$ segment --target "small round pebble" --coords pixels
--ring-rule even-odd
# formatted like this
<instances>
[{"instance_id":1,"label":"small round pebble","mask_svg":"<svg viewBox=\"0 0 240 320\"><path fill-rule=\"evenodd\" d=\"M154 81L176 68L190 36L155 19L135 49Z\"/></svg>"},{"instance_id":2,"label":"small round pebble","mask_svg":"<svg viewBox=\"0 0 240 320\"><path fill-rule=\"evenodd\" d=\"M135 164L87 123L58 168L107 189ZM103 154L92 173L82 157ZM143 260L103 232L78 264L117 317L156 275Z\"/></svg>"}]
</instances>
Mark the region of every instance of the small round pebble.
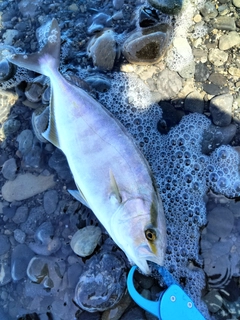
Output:
<instances>
[{"instance_id":1,"label":"small round pebble","mask_svg":"<svg viewBox=\"0 0 240 320\"><path fill-rule=\"evenodd\" d=\"M19 224L25 222L28 216L28 208L25 206L22 206L18 207L13 218L11 219L17 224Z\"/></svg>"},{"instance_id":2,"label":"small round pebble","mask_svg":"<svg viewBox=\"0 0 240 320\"><path fill-rule=\"evenodd\" d=\"M20 229L15 229L14 232L14 238L17 242L22 244L23 243L24 243L26 238L26 234Z\"/></svg>"},{"instance_id":3,"label":"small round pebble","mask_svg":"<svg viewBox=\"0 0 240 320\"><path fill-rule=\"evenodd\" d=\"M56 190L49 190L45 192L43 201L43 205L45 210L47 214L51 214L56 210L58 202L58 194Z\"/></svg>"},{"instance_id":4,"label":"small round pebble","mask_svg":"<svg viewBox=\"0 0 240 320\"><path fill-rule=\"evenodd\" d=\"M16 160L13 158L9 159L3 164L2 170L2 173L5 179L12 180L14 180L16 176L16 171L17 169Z\"/></svg>"},{"instance_id":5,"label":"small round pebble","mask_svg":"<svg viewBox=\"0 0 240 320\"><path fill-rule=\"evenodd\" d=\"M86 226L86 227L79 230L74 234L71 240L70 244L73 251L78 255L82 257L85 257L91 255L95 249L101 237L101 230L99 227L91 226Z\"/></svg>"},{"instance_id":6,"label":"small round pebble","mask_svg":"<svg viewBox=\"0 0 240 320\"><path fill-rule=\"evenodd\" d=\"M233 96L230 94L224 94L215 97L211 99L209 108L213 119L214 124L222 127L227 126L231 123L232 116L232 112Z\"/></svg>"}]
</instances>

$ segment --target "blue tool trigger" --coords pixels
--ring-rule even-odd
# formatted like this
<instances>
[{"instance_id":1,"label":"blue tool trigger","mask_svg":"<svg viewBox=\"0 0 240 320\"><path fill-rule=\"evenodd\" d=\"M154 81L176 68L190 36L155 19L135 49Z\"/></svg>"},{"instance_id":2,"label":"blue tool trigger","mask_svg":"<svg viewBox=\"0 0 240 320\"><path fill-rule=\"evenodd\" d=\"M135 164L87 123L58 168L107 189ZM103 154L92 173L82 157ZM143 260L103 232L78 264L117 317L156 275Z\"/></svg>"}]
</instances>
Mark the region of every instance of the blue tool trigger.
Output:
<instances>
[{"instance_id":1,"label":"blue tool trigger","mask_svg":"<svg viewBox=\"0 0 240 320\"><path fill-rule=\"evenodd\" d=\"M184 291L176 282L167 284L169 287L161 293L158 301L151 301L146 299L138 293L134 286L133 280L133 276L135 271L137 267L133 266L130 270L127 280L127 285L129 293L132 298L139 306L152 314L157 317L161 320L170 320L174 319L183 320L205 320L205 319L195 306L193 302L190 298ZM165 270L165 273L160 272L164 274L168 274L167 270Z\"/></svg>"}]
</instances>

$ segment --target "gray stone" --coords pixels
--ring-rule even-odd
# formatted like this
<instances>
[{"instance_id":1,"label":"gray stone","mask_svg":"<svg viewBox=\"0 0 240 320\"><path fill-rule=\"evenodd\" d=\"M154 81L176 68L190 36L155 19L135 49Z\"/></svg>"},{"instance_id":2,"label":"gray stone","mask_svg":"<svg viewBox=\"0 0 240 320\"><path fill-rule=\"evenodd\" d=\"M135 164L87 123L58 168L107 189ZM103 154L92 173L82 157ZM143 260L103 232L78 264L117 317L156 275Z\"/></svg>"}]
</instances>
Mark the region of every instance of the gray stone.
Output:
<instances>
[{"instance_id":1,"label":"gray stone","mask_svg":"<svg viewBox=\"0 0 240 320\"><path fill-rule=\"evenodd\" d=\"M72 180L72 174L71 172L66 158L62 151L56 148L49 160L48 165L52 168L57 171L58 176L65 180L68 182Z\"/></svg>"},{"instance_id":2,"label":"gray stone","mask_svg":"<svg viewBox=\"0 0 240 320\"><path fill-rule=\"evenodd\" d=\"M227 50L231 48L240 44L240 36L238 32L236 31L232 31L225 35L221 36L219 40L219 49L222 50Z\"/></svg>"},{"instance_id":3,"label":"gray stone","mask_svg":"<svg viewBox=\"0 0 240 320\"><path fill-rule=\"evenodd\" d=\"M184 109L187 111L194 112L203 113L204 107L204 102L201 94L197 91L192 91L186 98L184 104Z\"/></svg>"},{"instance_id":4,"label":"gray stone","mask_svg":"<svg viewBox=\"0 0 240 320\"><path fill-rule=\"evenodd\" d=\"M2 188L2 192L3 198L7 201L11 202L17 200L15 201L20 201L26 199L27 199L48 189L53 187L55 184L53 175L45 176L41 176L43 175L36 176L30 173L25 173L27 174L21 174L17 175L16 179L12 181L8 181L4 184Z\"/></svg>"},{"instance_id":5,"label":"gray stone","mask_svg":"<svg viewBox=\"0 0 240 320\"><path fill-rule=\"evenodd\" d=\"M5 285L11 281L12 280L11 275L11 271L10 266L8 262L3 260L0 260L0 287ZM1 317L1 312L0 315L0 320L5 319Z\"/></svg>"},{"instance_id":6,"label":"gray stone","mask_svg":"<svg viewBox=\"0 0 240 320\"><path fill-rule=\"evenodd\" d=\"M194 75L195 81L199 82L203 82L207 80L209 76L210 72L206 64L200 62L195 65L195 73Z\"/></svg>"},{"instance_id":7,"label":"gray stone","mask_svg":"<svg viewBox=\"0 0 240 320\"><path fill-rule=\"evenodd\" d=\"M30 211L29 215L27 219L24 223L21 224L21 230L25 232L25 233L29 235L33 235L40 224L43 223L45 217L45 213L43 207L39 206L40 207L33 207Z\"/></svg>"},{"instance_id":8,"label":"gray stone","mask_svg":"<svg viewBox=\"0 0 240 320\"><path fill-rule=\"evenodd\" d=\"M102 253L95 255L89 260L87 268L85 272L83 272L76 287L75 294L75 300L78 305L83 309L90 312L103 311L112 307L120 300L125 290L126 286L126 280L125 265L122 259L116 255L112 253L106 253L102 252Z\"/></svg>"},{"instance_id":9,"label":"gray stone","mask_svg":"<svg viewBox=\"0 0 240 320\"><path fill-rule=\"evenodd\" d=\"M211 95L218 95L225 94L229 93L229 88L227 87L221 87L218 85L211 83L203 83L203 90L207 93Z\"/></svg>"},{"instance_id":10,"label":"gray stone","mask_svg":"<svg viewBox=\"0 0 240 320\"><path fill-rule=\"evenodd\" d=\"M180 0L163 0L165 1L159 0L148 0L148 1L150 5L164 13L172 15L178 14L181 11L182 7L182 1Z\"/></svg>"},{"instance_id":11,"label":"gray stone","mask_svg":"<svg viewBox=\"0 0 240 320\"><path fill-rule=\"evenodd\" d=\"M25 222L28 216L28 208L25 206L22 206L18 207L14 216L12 219L16 224L19 224Z\"/></svg>"},{"instance_id":12,"label":"gray stone","mask_svg":"<svg viewBox=\"0 0 240 320\"><path fill-rule=\"evenodd\" d=\"M233 0L233 5L238 8L240 8L240 0Z\"/></svg>"},{"instance_id":13,"label":"gray stone","mask_svg":"<svg viewBox=\"0 0 240 320\"><path fill-rule=\"evenodd\" d=\"M235 19L235 18L227 16L219 16L214 20L213 27L220 30L225 30L232 31L236 30Z\"/></svg>"},{"instance_id":14,"label":"gray stone","mask_svg":"<svg viewBox=\"0 0 240 320\"><path fill-rule=\"evenodd\" d=\"M6 253L10 248L10 243L7 236L5 235L1 235L0 233L0 256Z\"/></svg>"},{"instance_id":15,"label":"gray stone","mask_svg":"<svg viewBox=\"0 0 240 320\"><path fill-rule=\"evenodd\" d=\"M215 97L211 99L209 108L213 119L213 123L218 126L222 127L227 126L231 123L232 116L232 112L233 96L230 94L224 94Z\"/></svg>"},{"instance_id":16,"label":"gray stone","mask_svg":"<svg viewBox=\"0 0 240 320\"><path fill-rule=\"evenodd\" d=\"M49 190L45 192L43 201L43 205L45 210L47 214L51 214L52 213L56 210L58 202L58 194L56 190Z\"/></svg>"},{"instance_id":17,"label":"gray stone","mask_svg":"<svg viewBox=\"0 0 240 320\"><path fill-rule=\"evenodd\" d=\"M217 72L213 72L209 77L208 80L212 83L218 86L222 87L226 85L227 83L227 77L222 74Z\"/></svg>"},{"instance_id":18,"label":"gray stone","mask_svg":"<svg viewBox=\"0 0 240 320\"><path fill-rule=\"evenodd\" d=\"M16 160L13 158L9 159L3 164L2 170L2 173L5 179L12 180L14 180L16 176L16 171L17 169Z\"/></svg>"},{"instance_id":19,"label":"gray stone","mask_svg":"<svg viewBox=\"0 0 240 320\"><path fill-rule=\"evenodd\" d=\"M86 227L79 230L74 234L71 240L70 244L73 251L78 255L82 257L85 257L91 255L95 249L101 237L101 230L99 227L91 226L86 226Z\"/></svg>"},{"instance_id":20,"label":"gray stone","mask_svg":"<svg viewBox=\"0 0 240 320\"><path fill-rule=\"evenodd\" d=\"M177 73L166 68L159 74L157 80L156 79L158 92L161 98L161 100L168 100L177 96L178 92L181 90L182 86L182 80L180 76Z\"/></svg>"},{"instance_id":21,"label":"gray stone","mask_svg":"<svg viewBox=\"0 0 240 320\"><path fill-rule=\"evenodd\" d=\"M144 28L140 30L134 30L126 40L122 47L122 52L125 58L131 63L142 65L146 65L156 63L161 60L167 48L170 34L170 27L166 24L159 24L152 27Z\"/></svg>"},{"instance_id":22,"label":"gray stone","mask_svg":"<svg viewBox=\"0 0 240 320\"><path fill-rule=\"evenodd\" d=\"M212 18L215 18L218 14L218 12L216 8L215 7L214 3L213 3L209 1L208 0L200 10L201 14L205 17L206 20L208 20Z\"/></svg>"},{"instance_id":23,"label":"gray stone","mask_svg":"<svg viewBox=\"0 0 240 320\"><path fill-rule=\"evenodd\" d=\"M11 258L11 274L12 278L14 281L18 281L25 277L26 275L27 267L34 254L28 247L26 244L18 244L13 250Z\"/></svg>"},{"instance_id":24,"label":"gray stone","mask_svg":"<svg viewBox=\"0 0 240 320\"><path fill-rule=\"evenodd\" d=\"M208 55L209 60L212 64L216 66L220 66L224 65L228 58L228 54L225 52L221 50L217 49L210 49L209 52L209 57Z\"/></svg>"},{"instance_id":25,"label":"gray stone","mask_svg":"<svg viewBox=\"0 0 240 320\"><path fill-rule=\"evenodd\" d=\"M88 54L93 60L93 65L103 70L110 70L113 68L116 55L116 44L114 32L111 30L105 30L101 35L97 35L93 37L89 43L88 48L87 47Z\"/></svg>"},{"instance_id":26,"label":"gray stone","mask_svg":"<svg viewBox=\"0 0 240 320\"><path fill-rule=\"evenodd\" d=\"M21 124L19 120L12 118L10 118L6 120L3 124L3 131L5 136L7 137L12 134L18 131L19 127L20 129Z\"/></svg>"},{"instance_id":27,"label":"gray stone","mask_svg":"<svg viewBox=\"0 0 240 320\"><path fill-rule=\"evenodd\" d=\"M138 307L136 307L129 310L129 311L125 313L123 317L120 319L123 320L135 319L138 320L145 320L145 316L144 315L143 310Z\"/></svg>"},{"instance_id":28,"label":"gray stone","mask_svg":"<svg viewBox=\"0 0 240 320\"><path fill-rule=\"evenodd\" d=\"M208 293L208 294L203 297L204 302L206 303L210 312L215 313L220 310L222 306L223 300L218 290L214 289Z\"/></svg>"},{"instance_id":29,"label":"gray stone","mask_svg":"<svg viewBox=\"0 0 240 320\"><path fill-rule=\"evenodd\" d=\"M26 238L26 234L20 229L15 229L14 232L14 238L17 242L22 244L23 243L24 243Z\"/></svg>"},{"instance_id":30,"label":"gray stone","mask_svg":"<svg viewBox=\"0 0 240 320\"><path fill-rule=\"evenodd\" d=\"M124 0L112 0L113 4L113 6L116 10L120 10L122 7L124 3Z\"/></svg>"},{"instance_id":31,"label":"gray stone","mask_svg":"<svg viewBox=\"0 0 240 320\"><path fill-rule=\"evenodd\" d=\"M216 206L208 215L208 219L207 232L215 234L219 238L223 239L230 235L234 225L234 216L232 212L229 209L222 206Z\"/></svg>"},{"instance_id":32,"label":"gray stone","mask_svg":"<svg viewBox=\"0 0 240 320\"><path fill-rule=\"evenodd\" d=\"M192 62L179 71L178 72L182 78L188 79L193 77L195 73L195 63L193 60Z\"/></svg>"},{"instance_id":33,"label":"gray stone","mask_svg":"<svg viewBox=\"0 0 240 320\"><path fill-rule=\"evenodd\" d=\"M32 146L33 138L33 134L31 130L27 129L25 130L24 130L19 134L17 138L17 143L18 141L19 145L18 149L21 153L23 155L27 154L30 150Z\"/></svg>"},{"instance_id":34,"label":"gray stone","mask_svg":"<svg viewBox=\"0 0 240 320\"><path fill-rule=\"evenodd\" d=\"M236 133L237 129L235 125L234 124L230 124L229 126L224 127L220 127L213 125L210 126L204 133L202 141L202 152L205 154L209 154L213 151L218 147L222 145L226 145L230 143L234 137Z\"/></svg>"}]
</instances>

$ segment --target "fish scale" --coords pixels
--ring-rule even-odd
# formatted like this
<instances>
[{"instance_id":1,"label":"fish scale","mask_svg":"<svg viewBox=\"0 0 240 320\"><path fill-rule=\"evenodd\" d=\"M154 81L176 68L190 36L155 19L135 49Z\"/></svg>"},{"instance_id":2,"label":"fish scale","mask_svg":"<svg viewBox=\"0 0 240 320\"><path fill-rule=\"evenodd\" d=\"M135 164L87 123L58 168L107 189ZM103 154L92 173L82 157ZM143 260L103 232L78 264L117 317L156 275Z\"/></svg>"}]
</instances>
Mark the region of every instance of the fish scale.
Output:
<instances>
[{"instance_id":1,"label":"fish scale","mask_svg":"<svg viewBox=\"0 0 240 320\"><path fill-rule=\"evenodd\" d=\"M50 116L47 130L42 134L44 138L52 143L64 152L78 189L69 191L73 196L91 209L106 229L118 246L124 251L131 263L136 264L144 274L151 272L146 261L151 261L163 266L166 244L166 232L165 219L161 199L155 187L151 172L147 162L122 124L104 107L83 90L66 80L59 72L60 42L60 30L57 22L54 18L50 25L49 35L46 43L39 53L28 54L16 54L8 57L9 61L17 65L43 74L49 77L51 82Z\"/></svg>"}]
</instances>

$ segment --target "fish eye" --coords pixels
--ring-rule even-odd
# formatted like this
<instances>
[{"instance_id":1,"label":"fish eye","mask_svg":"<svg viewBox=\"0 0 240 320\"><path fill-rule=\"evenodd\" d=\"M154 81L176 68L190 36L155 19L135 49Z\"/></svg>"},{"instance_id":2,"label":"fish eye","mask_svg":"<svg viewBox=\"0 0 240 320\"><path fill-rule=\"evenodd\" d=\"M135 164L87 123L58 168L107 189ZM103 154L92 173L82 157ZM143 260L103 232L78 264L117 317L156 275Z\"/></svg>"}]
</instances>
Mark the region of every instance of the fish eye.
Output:
<instances>
[{"instance_id":1,"label":"fish eye","mask_svg":"<svg viewBox=\"0 0 240 320\"><path fill-rule=\"evenodd\" d=\"M148 239L146 240L152 241L156 240L156 232L152 229L147 229L145 232L145 237Z\"/></svg>"}]
</instances>

